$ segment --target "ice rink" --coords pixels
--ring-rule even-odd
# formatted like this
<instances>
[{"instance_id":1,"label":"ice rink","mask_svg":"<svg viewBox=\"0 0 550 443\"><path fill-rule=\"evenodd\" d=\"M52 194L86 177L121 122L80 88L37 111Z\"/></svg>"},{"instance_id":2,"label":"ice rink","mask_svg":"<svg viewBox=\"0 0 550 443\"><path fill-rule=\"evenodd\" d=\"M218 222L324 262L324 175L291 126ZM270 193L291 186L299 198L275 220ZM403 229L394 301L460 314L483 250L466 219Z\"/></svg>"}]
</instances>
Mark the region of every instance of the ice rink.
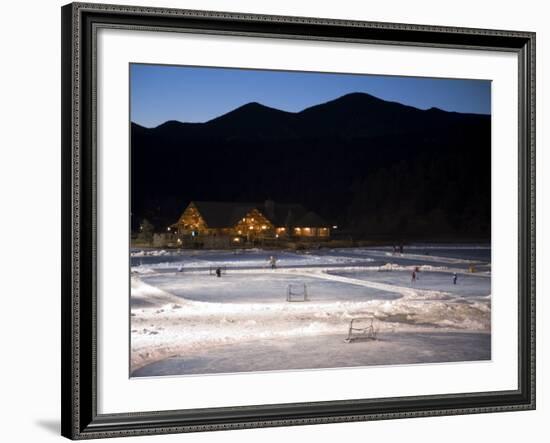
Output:
<instances>
[{"instance_id":1,"label":"ice rink","mask_svg":"<svg viewBox=\"0 0 550 443\"><path fill-rule=\"evenodd\" d=\"M491 316L491 248L486 245L416 245L405 247L404 253L394 253L391 248L360 248L322 249L304 252L251 250L223 251L131 250L131 376L149 376L362 366L487 360L491 358L490 322ZM372 318L377 340L356 340L346 344L350 322L354 318ZM276 268L270 266L270 256L276 257ZM289 289L293 295L292 299L305 301L287 301Z\"/></svg>"}]
</instances>

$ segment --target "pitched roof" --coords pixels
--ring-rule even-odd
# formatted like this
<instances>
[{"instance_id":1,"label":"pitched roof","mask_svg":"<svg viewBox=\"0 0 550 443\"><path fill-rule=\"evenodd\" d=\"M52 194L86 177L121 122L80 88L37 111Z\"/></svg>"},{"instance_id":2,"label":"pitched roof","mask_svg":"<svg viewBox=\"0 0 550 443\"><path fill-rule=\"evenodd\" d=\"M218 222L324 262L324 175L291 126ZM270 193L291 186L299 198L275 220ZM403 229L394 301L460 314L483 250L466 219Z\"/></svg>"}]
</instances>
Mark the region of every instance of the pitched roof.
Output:
<instances>
[{"instance_id":1,"label":"pitched roof","mask_svg":"<svg viewBox=\"0 0 550 443\"><path fill-rule=\"evenodd\" d=\"M328 223L317 214L311 211L307 211L301 204L284 204L269 202L259 204L255 203L225 202L201 201L192 201L209 228L223 228L235 226L241 218L245 217L248 213L254 209L259 211L275 226L298 226L321 227L328 226Z\"/></svg>"},{"instance_id":2,"label":"pitched roof","mask_svg":"<svg viewBox=\"0 0 550 443\"><path fill-rule=\"evenodd\" d=\"M306 227L327 227L328 223L317 214L310 211L305 215L297 221L296 225Z\"/></svg>"},{"instance_id":3,"label":"pitched roof","mask_svg":"<svg viewBox=\"0 0 550 443\"><path fill-rule=\"evenodd\" d=\"M297 220L305 215L307 211L302 205L298 204L278 204L273 204L272 210L273 208L272 214L267 204L262 206L264 215L275 225L278 226L282 226L291 225L295 224Z\"/></svg>"},{"instance_id":4,"label":"pitched roof","mask_svg":"<svg viewBox=\"0 0 550 443\"><path fill-rule=\"evenodd\" d=\"M193 201L193 203L209 228L219 228L232 227L249 212L254 209L257 205L250 203L215 202L207 201Z\"/></svg>"}]
</instances>

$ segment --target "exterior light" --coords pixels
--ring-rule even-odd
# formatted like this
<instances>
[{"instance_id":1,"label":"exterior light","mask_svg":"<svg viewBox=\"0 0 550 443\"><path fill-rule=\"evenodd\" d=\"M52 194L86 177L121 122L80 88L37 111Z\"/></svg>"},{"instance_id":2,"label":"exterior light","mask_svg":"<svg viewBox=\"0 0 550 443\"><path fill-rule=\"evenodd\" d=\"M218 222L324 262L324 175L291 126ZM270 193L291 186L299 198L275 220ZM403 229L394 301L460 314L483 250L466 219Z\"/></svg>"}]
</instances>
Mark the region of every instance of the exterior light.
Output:
<instances>
[{"instance_id":1,"label":"exterior light","mask_svg":"<svg viewBox=\"0 0 550 443\"><path fill-rule=\"evenodd\" d=\"M234 240L232 241L236 242L240 242L240 238L238 237L236 237L232 239Z\"/></svg>"},{"instance_id":2,"label":"exterior light","mask_svg":"<svg viewBox=\"0 0 550 443\"><path fill-rule=\"evenodd\" d=\"M170 232L171 230L170 226L169 228L168 226L167 231Z\"/></svg>"},{"instance_id":3,"label":"exterior light","mask_svg":"<svg viewBox=\"0 0 550 443\"><path fill-rule=\"evenodd\" d=\"M263 225L261 226L262 230L268 229L267 228L267 226L265 225Z\"/></svg>"},{"instance_id":4,"label":"exterior light","mask_svg":"<svg viewBox=\"0 0 550 443\"><path fill-rule=\"evenodd\" d=\"M254 229L253 226L249 226L249 230L253 230Z\"/></svg>"},{"instance_id":5,"label":"exterior light","mask_svg":"<svg viewBox=\"0 0 550 443\"><path fill-rule=\"evenodd\" d=\"M333 229L338 229L338 226L337 225L333 225L332 228Z\"/></svg>"},{"instance_id":6,"label":"exterior light","mask_svg":"<svg viewBox=\"0 0 550 443\"><path fill-rule=\"evenodd\" d=\"M242 231L240 230L238 230L238 234L242 234Z\"/></svg>"},{"instance_id":7,"label":"exterior light","mask_svg":"<svg viewBox=\"0 0 550 443\"><path fill-rule=\"evenodd\" d=\"M279 238L279 234L276 234L275 237L278 238Z\"/></svg>"}]
</instances>

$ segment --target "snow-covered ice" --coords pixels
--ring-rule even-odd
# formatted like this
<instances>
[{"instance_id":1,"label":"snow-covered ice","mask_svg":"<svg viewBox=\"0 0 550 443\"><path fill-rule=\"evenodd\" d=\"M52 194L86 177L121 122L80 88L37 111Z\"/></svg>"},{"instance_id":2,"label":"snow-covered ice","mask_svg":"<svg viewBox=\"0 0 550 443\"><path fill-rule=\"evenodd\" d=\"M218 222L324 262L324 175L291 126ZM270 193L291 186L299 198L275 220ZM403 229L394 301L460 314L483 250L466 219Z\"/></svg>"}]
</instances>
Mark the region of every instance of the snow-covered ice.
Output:
<instances>
[{"instance_id":1,"label":"snow-covered ice","mask_svg":"<svg viewBox=\"0 0 550 443\"><path fill-rule=\"evenodd\" d=\"M458 275L456 284L452 284L453 278L451 273L445 273L429 271L420 271L416 273L416 280L412 283L410 271L398 270L391 272L367 271L360 270L356 271L336 271L330 271L331 274L345 276L368 281L384 283L403 286L411 286L415 289L438 291L447 292L455 295L459 295L467 298L472 297L484 297L490 293L490 278L484 275L466 274Z\"/></svg>"},{"instance_id":2,"label":"snow-covered ice","mask_svg":"<svg viewBox=\"0 0 550 443\"><path fill-rule=\"evenodd\" d=\"M363 256L359 257L347 256L339 250L321 250L314 253L307 251L301 253L285 251L269 251L256 249L242 250L226 250L222 251L210 250L175 250L168 252L164 250L138 250L131 251L131 265L138 268L143 267L157 269L176 269L181 264L187 269L207 269L213 266L221 266L243 268L268 268L270 256L276 256L278 267L311 266L322 266L332 264L349 264L357 262L366 263L376 260L371 257Z\"/></svg>"},{"instance_id":3,"label":"snow-covered ice","mask_svg":"<svg viewBox=\"0 0 550 443\"><path fill-rule=\"evenodd\" d=\"M443 362L479 361L489 359L491 350L490 335L485 333L432 332L394 332L374 341L357 342L350 346L343 345L340 334L302 337L299 341L294 338L273 340L267 339L243 343L237 343L213 348L206 354L200 351L187 353L184 357L176 355L143 367L135 371L134 376L159 376L187 374L232 373L255 371L352 367L371 365L404 364ZM256 358L250 359L251 353ZM323 352L318 352L321 347Z\"/></svg>"},{"instance_id":4,"label":"snow-covered ice","mask_svg":"<svg viewBox=\"0 0 550 443\"><path fill-rule=\"evenodd\" d=\"M221 278L216 278L206 273L195 273L157 274L153 276L142 276L142 281L152 286L160 288L170 293L189 300L204 301L215 303L279 303L285 301L288 285L293 285L294 290L302 291L302 287L305 283L310 301L338 301L353 300L362 301L376 299L390 299L399 297L398 293L369 288L361 285L345 284L339 282L316 278L313 272L294 273L282 270L255 272L250 270L242 272L229 272Z\"/></svg>"},{"instance_id":5,"label":"snow-covered ice","mask_svg":"<svg viewBox=\"0 0 550 443\"><path fill-rule=\"evenodd\" d=\"M287 251L179 251L133 250L131 288L131 368L133 376L266 370L489 359L491 314L490 248L482 245L436 246L420 245L406 248L404 254L394 254L390 248L363 248L327 249L298 253ZM351 318L373 316L379 334L376 342L344 344ZM305 283L309 302L286 302L288 285L300 291ZM274 359L260 358L270 349L286 361L285 365L268 363ZM221 278L209 274L212 266L222 266L228 270ZM231 351L241 363L237 364L220 357ZM277 255L277 269L269 269L268 262L270 255ZM418 280L411 283L411 272L418 267ZM457 285L452 284L452 274L457 272ZM327 354L327 346L335 351Z\"/></svg>"}]
</instances>

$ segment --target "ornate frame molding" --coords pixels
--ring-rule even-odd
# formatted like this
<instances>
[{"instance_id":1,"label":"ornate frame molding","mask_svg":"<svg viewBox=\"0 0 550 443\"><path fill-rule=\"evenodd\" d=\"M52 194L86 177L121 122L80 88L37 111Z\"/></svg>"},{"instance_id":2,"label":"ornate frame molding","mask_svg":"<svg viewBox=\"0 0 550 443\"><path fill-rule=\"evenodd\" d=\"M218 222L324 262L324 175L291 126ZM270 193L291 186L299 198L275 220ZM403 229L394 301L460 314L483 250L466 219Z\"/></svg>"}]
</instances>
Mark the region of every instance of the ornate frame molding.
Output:
<instances>
[{"instance_id":1,"label":"ornate frame molding","mask_svg":"<svg viewBox=\"0 0 550 443\"><path fill-rule=\"evenodd\" d=\"M72 439L96 438L326 423L523 410L535 409L535 33L527 32L341 20L305 17L294 17L82 3L74 3L62 7L62 435ZM96 32L99 27L181 32L203 32L219 34L419 46L515 52L519 59L519 209L519 283L518 293L519 313L519 378L517 391L509 391L309 403L98 415L97 411L96 360L96 171L95 50Z\"/></svg>"}]
</instances>

